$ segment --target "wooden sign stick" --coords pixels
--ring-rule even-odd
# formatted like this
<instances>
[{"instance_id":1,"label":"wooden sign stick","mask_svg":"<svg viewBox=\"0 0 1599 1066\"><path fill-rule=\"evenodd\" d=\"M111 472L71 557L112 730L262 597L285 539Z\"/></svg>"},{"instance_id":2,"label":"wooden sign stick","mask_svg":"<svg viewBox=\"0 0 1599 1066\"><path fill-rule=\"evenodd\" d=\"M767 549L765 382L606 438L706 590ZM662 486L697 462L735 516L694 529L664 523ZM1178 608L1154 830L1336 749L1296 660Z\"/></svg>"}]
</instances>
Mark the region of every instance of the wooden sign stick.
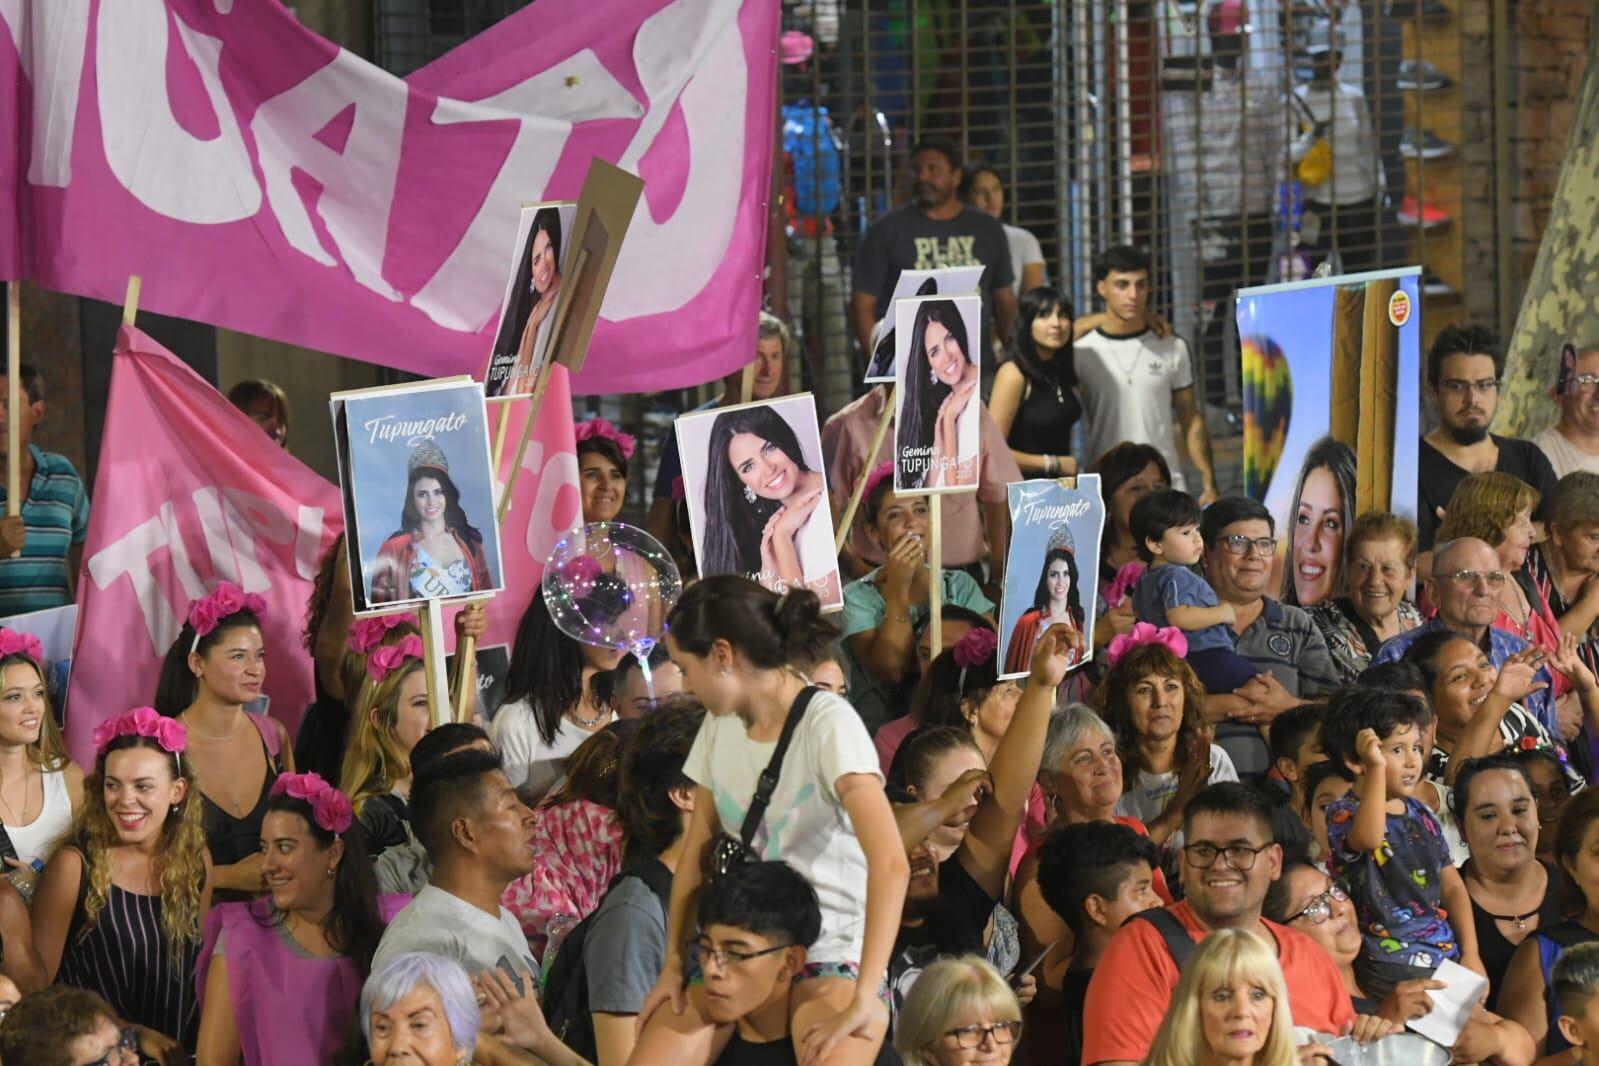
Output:
<instances>
[{"instance_id":1,"label":"wooden sign stick","mask_svg":"<svg viewBox=\"0 0 1599 1066\"><path fill-rule=\"evenodd\" d=\"M931 573L929 584L929 606L930 648L935 659L942 651L942 592L943 567L942 560L942 502L936 494L929 499L929 542L928 561Z\"/></svg>"},{"instance_id":2,"label":"wooden sign stick","mask_svg":"<svg viewBox=\"0 0 1599 1066\"><path fill-rule=\"evenodd\" d=\"M13 517L20 515L26 492L22 482L22 462L20 432L21 405L19 388L21 354L20 347L21 281L16 279L7 284L7 378L8 384L7 407L7 490L7 515Z\"/></svg>"},{"instance_id":3,"label":"wooden sign stick","mask_svg":"<svg viewBox=\"0 0 1599 1066\"><path fill-rule=\"evenodd\" d=\"M881 448L893 416L895 401L895 386L889 386L884 409L867 454L867 461L859 476L835 534L835 554L842 551L848 539L852 523L864 496L866 485L876 465L875 460Z\"/></svg>"},{"instance_id":4,"label":"wooden sign stick","mask_svg":"<svg viewBox=\"0 0 1599 1066\"><path fill-rule=\"evenodd\" d=\"M444 675L442 610L438 600L428 600L421 605L419 613L424 651L424 672L426 677L428 702L434 725L442 724L447 688Z\"/></svg>"}]
</instances>

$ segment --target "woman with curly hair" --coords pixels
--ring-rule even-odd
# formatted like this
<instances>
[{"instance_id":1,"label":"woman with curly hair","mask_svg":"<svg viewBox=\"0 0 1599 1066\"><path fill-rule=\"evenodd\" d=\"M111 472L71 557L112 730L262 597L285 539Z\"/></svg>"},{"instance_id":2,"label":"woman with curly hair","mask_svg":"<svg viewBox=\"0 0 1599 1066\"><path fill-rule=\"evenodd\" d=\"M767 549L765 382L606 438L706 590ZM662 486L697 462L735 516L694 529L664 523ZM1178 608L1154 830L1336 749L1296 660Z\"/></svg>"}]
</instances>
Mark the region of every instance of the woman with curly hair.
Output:
<instances>
[{"instance_id":1,"label":"woman with curly hair","mask_svg":"<svg viewBox=\"0 0 1599 1066\"><path fill-rule=\"evenodd\" d=\"M491 588L493 583L483 550L483 536L468 520L460 504L460 492L450 475L447 456L430 437L415 446L408 460L408 479L400 529L381 544L369 578L371 606L418 599L445 598Z\"/></svg>"},{"instance_id":2,"label":"woman with curly hair","mask_svg":"<svg viewBox=\"0 0 1599 1066\"><path fill-rule=\"evenodd\" d=\"M918 305L905 371L896 437L899 467L897 483L902 489L967 487L977 484L978 421L972 403L982 404L977 397L980 370L970 346L966 324L955 300L925 300Z\"/></svg>"},{"instance_id":3,"label":"woman with curly hair","mask_svg":"<svg viewBox=\"0 0 1599 1066\"><path fill-rule=\"evenodd\" d=\"M1167 843L1179 832L1183 806L1206 784L1239 779L1228 753L1210 742L1210 729L1203 723L1204 687L1183 657L1187 643L1180 630L1139 623L1132 632L1113 641L1105 659L1111 667L1095 693L1095 709L1115 732L1124 767L1125 791L1116 813L1133 816L1144 822L1156 843Z\"/></svg>"},{"instance_id":4,"label":"woman with curly hair","mask_svg":"<svg viewBox=\"0 0 1599 1066\"><path fill-rule=\"evenodd\" d=\"M203 921L211 903L212 874L185 725L148 707L103 721L93 732L97 757L71 837L48 862L37 889L33 910L33 958L37 989L57 980L104 996L123 1021L139 1028L141 1051L162 1061L179 1046L193 1052L200 1022L194 977ZM7 943L8 953L22 946Z\"/></svg>"}]
</instances>

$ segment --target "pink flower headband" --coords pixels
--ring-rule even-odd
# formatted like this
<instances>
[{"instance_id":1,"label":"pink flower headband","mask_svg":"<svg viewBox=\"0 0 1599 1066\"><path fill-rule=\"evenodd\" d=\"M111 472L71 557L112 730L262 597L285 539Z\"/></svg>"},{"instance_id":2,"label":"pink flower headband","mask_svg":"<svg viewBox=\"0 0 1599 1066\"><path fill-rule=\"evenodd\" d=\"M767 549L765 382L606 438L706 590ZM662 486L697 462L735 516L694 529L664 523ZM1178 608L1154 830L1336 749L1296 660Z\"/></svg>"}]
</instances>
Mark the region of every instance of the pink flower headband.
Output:
<instances>
[{"instance_id":1,"label":"pink flower headband","mask_svg":"<svg viewBox=\"0 0 1599 1066\"><path fill-rule=\"evenodd\" d=\"M107 719L94 728L91 738L98 755L104 755L110 744L119 737L134 735L154 739L162 749L178 758L181 769L181 754L187 747L187 730L182 723L173 718L166 717L149 707L141 707L130 712Z\"/></svg>"},{"instance_id":2,"label":"pink flower headband","mask_svg":"<svg viewBox=\"0 0 1599 1066\"><path fill-rule=\"evenodd\" d=\"M0 658L2 658L19 653L33 660L36 665L41 664L43 660L42 646L36 636L19 632L8 628L0 628Z\"/></svg>"},{"instance_id":3,"label":"pink flower headband","mask_svg":"<svg viewBox=\"0 0 1599 1066\"><path fill-rule=\"evenodd\" d=\"M567 559L557 566L557 572L568 579L573 597L581 598L589 595L603 572L603 567L599 560L586 554Z\"/></svg>"},{"instance_id":4,"label":"pink flower headband","mask_svg":"<svg viewBox=\"0 0 1599 1066\"><path fill-rule=\"evenodd\" d=\"M892 477L894 470L894 464L889 461L885 461L874 468L868 476L862 496L863 501L869 500L877 486L886 478Z\"/></svg>"},{"instance_id":5,"label":"pink flower headband","mask_svg":"<svg viewBox=\"0 0 1599 1066\"><path fill-rule=\"evenodd\" d=\"M1117 572L1113 580L1105 592L1105 599L1108 606L1113 609L1119 606L1130 594L1145 572L1144 564L1135 561L1124 564Z\"/></svg>"},{"instance_id":6,"label":"pink flower headband","mask_svg":"<svg viewBox=\"0 0 1599 1066\"><path fill-rule=\"evenodd\" d=\"M1106 654L1107 665L1114 666L1135 647L1146 644L1162 644L1179 658L1185 657L1188 649L1188 642L1182 630L1172 626L1158 628L1147 622L1137 622L1129 633L1119 635L1111 641Z\"/></svg>"},{"instance_id":7,"label":"pink flower headband","mask_svg":"<svg viewBox=\"0 0 1599 1066\"><path fill-rule=\"evenodd\" d=\"M996 655L998 644L997 634L987 628L977 627L972 629L956 643L952 650L953 659L960 669L957 686L958 691L964 689L968 670L993 661Z\"/></svg>"},{"instance_id":8,"label":"pink flower headband","mask_svg":"<svg viewBox=\"0 0 1599 1066\"><path fill-rule=\"evenodd\" d=\"M407 624L420 628L419 618L413 613L399 613L359 619L352 624L348 640L349 650L357 654L365 654L379 646L390 631Z\"/></svg>"},{"instance_id":9,"label":"pink flower headband","mask_svg":"<svg viewBox=\"0 0 1599 1066\"><path fill-rule=\"evenodd\" d=\"M421 660L425 658L422 640L417 635L409 635L394 644L377 648L367 657L366 668L369 677L375 682L381 683L390 673L399 668L409 659Z\"/></svg>"},{"instance_id":10,"label":"pink flower headband","mask_svg":"<svg viewBox=\"0 0 1599 1066\"><path fill-rule=\"evenodd\" d=\"M216 630L223 620L241 611L247 610L259 616L266 611L266 602L261 596L246 592L230 582L221 581L211 593L192 604L187 617L188 624L195 630L195 638L191 645L191 654L197 651L200 639Z\"/></svg>"},{"instance_id":11,"label":"pink flower headband","mask_svg":"<svg viewBox=\"0 0 1599 1066\"><path fill-rule=\"evenodd\" d=\"M593 418L576 424L574 428L575 441L580 444L595 437L609 440L616 444L625 459L631 459L635 450L636 442L634 437L619 430L605 418Z\"/></svg>"},{"instance_id":12,"label":"pink flower headband","mask_svg":"<svg viewBox=\"0 0 1599 1066\"><path fill-rule=\"evenodd\" d=\"M353 810L351 802L345 794L314 772L279 775L268 794L271 799L286 794L292 798L304 801L311 807L315 824L337 837L348 830L353 822Z\"/></svg>"}]
</instances>

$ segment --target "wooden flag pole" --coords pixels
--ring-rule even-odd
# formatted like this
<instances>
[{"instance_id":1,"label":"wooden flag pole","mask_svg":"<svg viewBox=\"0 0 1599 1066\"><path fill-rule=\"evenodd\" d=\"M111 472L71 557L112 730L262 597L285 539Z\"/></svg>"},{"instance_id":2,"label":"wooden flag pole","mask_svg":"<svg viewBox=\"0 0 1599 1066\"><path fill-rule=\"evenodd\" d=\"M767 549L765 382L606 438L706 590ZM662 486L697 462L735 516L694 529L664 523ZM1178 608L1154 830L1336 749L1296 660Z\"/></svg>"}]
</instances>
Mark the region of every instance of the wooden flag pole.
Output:
<instances>
[{"instance_id":1,"label":"wooden flag pole","mask_svg":"<svg viewBox=\"0 0 1599 1066\"><path fill-rule=\"evenodd\" d=\"M866 463L861 471L835 534L835 554L841 552L848 540L852 522L863 500L866 485L876 464L875 460L881 448L893 416L895 401L895 386L889 386L886 402L868 452Z\"/></svg>"},{"instance_id":2,"label":"wooden flag pole","mask_svg":"<svg viewBox=\"0 0 1599 1066\"><path fill-rule=\"evenodd\" d=\"M439 601L430 599L422 604L419 611L424 652L424 668L427 684L427 692L430 715L435 726L442 724L445 719L443 710L448 691L444 673L442 609Z\"/></svg>"},{"instance_id":3,"label":"wooden flag pole","mask_svg":"<svg viewBox=\"0 0 1599 1066\"><path fill-rule=\"evenodd\" d=\"M136 318L142 286L142 277L138 275L130 275L125 294L122 325L134 326Z\"/></svg>"},{"instance_id":4,"label":"wooden flag pole","mask_svg":"<svg viewBox=\"0 0 1599 1066\"><path fill-rule=\"evenodd\" d=\"M944 647L942 640L942 595L943 591L942 534L942 501L935 495L929 498L929 542L928 559L931 575L929 583L929 604L930 648L935 659Z\"/></svg>"},{"instance_id":5,"label":"wooden flag pole","mask_svg":"<svg viewBox=\"0 0 1599 1066\"><path fill-rule=\"evenodd\" d=\"M7 482L8 492L6 515L13 517L20 515L26 493L22 481L22 462L20 432L21 409L20 394L21 332L21 280L14 280L7 284L7 377L8 385L7 408ZM20 554L20 548L13 556Z\"/></svg>"}]
</instances>

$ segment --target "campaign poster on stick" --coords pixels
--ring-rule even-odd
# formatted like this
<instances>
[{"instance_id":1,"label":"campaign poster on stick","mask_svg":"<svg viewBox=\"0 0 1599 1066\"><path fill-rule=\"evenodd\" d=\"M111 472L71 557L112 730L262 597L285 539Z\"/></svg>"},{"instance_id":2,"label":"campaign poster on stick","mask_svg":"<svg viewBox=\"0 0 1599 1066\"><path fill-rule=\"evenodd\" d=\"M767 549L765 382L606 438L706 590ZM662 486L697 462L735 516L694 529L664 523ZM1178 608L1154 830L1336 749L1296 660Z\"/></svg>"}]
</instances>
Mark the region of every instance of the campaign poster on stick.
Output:
<instances>
[{"instance_id":1,"label":"campaign poster on stick","mask_svg":"<svg viewBox=\"0 0 1599 1066\"><path fill-rule=\"evenodd\" d=\"M775 591L804 586L818 594L824 610L842 610L843 596L814 401L808 393L688 415L675 420L696 559L701 576L729 573L742 574Z\"/></svg>"},{"instance_id":2,"label":"campaign poster on stick","mask_svg":"<svg viewBox=\"0 0 1599 1066\"><path fill-rule=\"evenodd\" d=\"M928 297L900 300L895 304L895 492L901 494L974 490L978 484L979 445L981 302L977 295L950 297Z\"/></svg>"},{"instance_id":3,"label":"campaign poster on stick","mask_svg":"<svg viewBox=\"0 0 1599 1066\"><path fill-rule=\"evenodd\" d=\"M1092 635L1098 600L1096 589L1105 511L1097 473L1072 479L1024 481L1008 485L1008 503L1012 524L1001 610L998 654L1002 679L1026 676L1039 638L1054 625L1067 625L1084 635L1086 652L1081 664L1092 658Z\"/></svg>"},{"instance_id":4,"label":"campaign poster on stick","mask_svg":"<svg viewBox=\"0 0 1599 1066\"><path fill-rule=\"evenodd\" d=\"M1344 595L1342 564L1345 532L1358 514L1378 509L1415 519L1421 379L1420 268L1412 267L1240 290L1237 300L1237 323L1241 349L1244 416L1244 490L1272 513L1279 543L1269 588L1285 603L1308 607Z\"/></svg>"},{"instance_id":5,"label":"campaign poster on stick","mask_svg":"<svg viewBox=\"0 0 1599 1066\"><path fill-rule=\"evenodd\" d=\"M570 248L577 205L570 201L526 205L521 209L514 251L494 342L484 374L485 395L491 399L530 396L540 368L548 356L565 274L571 260Z\"/></svg>"},{"instance_id":6,"label":"campaign poster on stick","mask_svg":"<svg viewBox=\"0 0 1599 1066\"><path fill-rule=\"evenodd\" d=\"M352 592L357 613L404 604L473 596L502 589L503 570L496 518L483 387L468 377L339 394L331 398L346 523L351 546Z\"/></svg>"},{"instance_id":7,"label":"campaign poster on stick","mask_svg":"<svg viewBox=\"0 0 1599 1066\"><path fill-rule=\"evenodd\" d=\"M939 295L978 294L984 268L980 266L920 270L906 270L901 272L891 300L874 332L875 341L865 380L869 384L894 382L895 334L895 308L900 299Z\"/></svg>"}]
</instances>

